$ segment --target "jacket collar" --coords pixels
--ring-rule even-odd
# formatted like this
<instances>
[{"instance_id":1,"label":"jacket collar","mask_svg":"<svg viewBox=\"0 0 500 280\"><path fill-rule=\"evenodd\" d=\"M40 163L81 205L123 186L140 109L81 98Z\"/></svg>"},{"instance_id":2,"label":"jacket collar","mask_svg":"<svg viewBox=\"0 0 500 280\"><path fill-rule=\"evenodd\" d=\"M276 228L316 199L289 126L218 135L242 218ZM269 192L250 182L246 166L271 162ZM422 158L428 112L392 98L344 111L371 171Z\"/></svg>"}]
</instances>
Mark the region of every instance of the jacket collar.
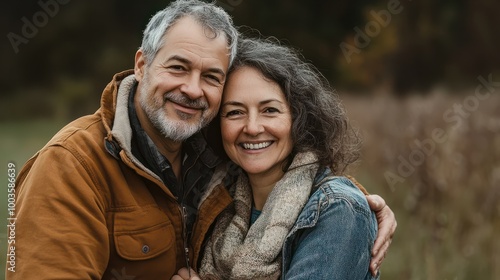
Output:
<instances>
[{"instance_id":1,"label":"jacket collar","mask_svg":"<svg viewBox=\"0 0 500 280\"><path fill-rule=\"evenodd\" d=\"M159 177L141 164L132 154L132 129L130 125L130 120L128 110L128 100L131 89L136 83L135 75L133 70L127 70L114 75L113 79L104 90L102 95L100 112L103 123L107 132L106 143L106 148L113 156L118 157L119 150L124 150L131 160L137 165L148 171L155 177ZM222 161L212 150L201 133L197 133L188 139L185 144L189 145L193 149L194 153L198 154L201 162L209 168L213 168Z\"/></svg>"},{"instance_id":2,"label":"jacket collar","mask_svg":"<svg viewBox=\"0 0 500 280\"><path fill-rule=\"evenodd\" d=\"M111 133L115 117L115 113L117 108L118 90L124 79L131 76L135 79L134 72L132 69L115 74L112 80L106 87L103 91L101 99L101 104L99 111L103 123L107 133L107 139L111 140L112 138Z\"/></svg>"},{"instance_id":3,"label":"jacket collar","mask_svg":"<svg viewBox=\"0 0 500 280\"><path fill-rule=\"evenodd\" d=\"M132 163L156 179L161 182L161 179L153 172L142 164L131 152L132 131L128 111L128 99L131 89L136 82L135 76L133 70L128 70L116 74L104 90L101 99L101 105L100 112L102 121L107 133L105 140L105 147L110 154L116 158L123 157L122 152L129 158Z\"/></svg>"}]
</instances>

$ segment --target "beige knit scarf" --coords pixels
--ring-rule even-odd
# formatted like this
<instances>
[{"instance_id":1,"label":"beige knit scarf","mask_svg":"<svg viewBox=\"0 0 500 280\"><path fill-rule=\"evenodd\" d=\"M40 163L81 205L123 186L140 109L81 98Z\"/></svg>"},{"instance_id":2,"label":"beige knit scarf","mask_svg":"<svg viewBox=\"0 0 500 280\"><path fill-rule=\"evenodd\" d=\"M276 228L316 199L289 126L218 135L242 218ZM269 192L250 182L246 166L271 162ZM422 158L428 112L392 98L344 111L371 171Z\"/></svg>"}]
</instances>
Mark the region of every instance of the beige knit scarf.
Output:
<instances>
[{"instance_id":1,"label":"beige knit scarf","mask_svg":"<svg viewBox=\"0 0 500 280\"><path fill-rule=\"evenodd\" d=\"M207 244L199 272L202 279L279 279L281 272L281 250L286 237L309 198L315 176L318 168L316 157L310 153L303 153L295 156L293 163L280 181L275 185L266 202L258 219L250 227L250 221L252 201L252 192L246 175L241 174L236 183L229 189L234 198L234 203L219 216L213 233Z\"/></svg>"}]
</instances>

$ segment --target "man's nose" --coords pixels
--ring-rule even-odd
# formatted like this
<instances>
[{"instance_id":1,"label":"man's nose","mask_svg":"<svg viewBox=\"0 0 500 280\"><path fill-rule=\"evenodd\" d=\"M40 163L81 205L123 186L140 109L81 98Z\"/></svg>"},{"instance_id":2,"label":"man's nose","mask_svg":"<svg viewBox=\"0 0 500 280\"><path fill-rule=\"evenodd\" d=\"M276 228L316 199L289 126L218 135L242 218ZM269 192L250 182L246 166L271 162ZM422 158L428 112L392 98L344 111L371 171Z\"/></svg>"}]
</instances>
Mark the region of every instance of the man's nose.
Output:
<instances>
[{"instance_id":1,"label":"man's nose","mask_svg":"<svg viewBox=\"0 0 500 280\"><path fill-rule=\"evenodd\" d=\"M201 82L201 78L199 74L197 74L193 73L187 77L185 81L182 85L180 89L183 93L187 95L190 99L195 100L203 96L203 91L200 84Z\"/></svg>"}]
</instances>

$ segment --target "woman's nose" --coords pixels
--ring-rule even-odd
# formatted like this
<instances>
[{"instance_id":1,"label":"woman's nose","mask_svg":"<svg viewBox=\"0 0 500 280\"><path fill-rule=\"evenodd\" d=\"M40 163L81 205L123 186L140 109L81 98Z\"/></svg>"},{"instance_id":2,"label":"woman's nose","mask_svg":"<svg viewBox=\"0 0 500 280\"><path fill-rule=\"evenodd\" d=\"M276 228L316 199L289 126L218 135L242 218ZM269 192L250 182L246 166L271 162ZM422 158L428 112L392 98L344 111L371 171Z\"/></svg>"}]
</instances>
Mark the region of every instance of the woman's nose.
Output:
<instances>
[{"instance_id":1,"label":"woman's nose","mask_svg":"<svg viewBox=\"0 0 500 280\"><path fill-rule=\"evenodd\" d=\"M244 128L244 132L250 135L257 135L263 132L264 131L264 127L262 124L260 119L256 117L249 117L246 123Z\"/></svg>"}]
</instances>

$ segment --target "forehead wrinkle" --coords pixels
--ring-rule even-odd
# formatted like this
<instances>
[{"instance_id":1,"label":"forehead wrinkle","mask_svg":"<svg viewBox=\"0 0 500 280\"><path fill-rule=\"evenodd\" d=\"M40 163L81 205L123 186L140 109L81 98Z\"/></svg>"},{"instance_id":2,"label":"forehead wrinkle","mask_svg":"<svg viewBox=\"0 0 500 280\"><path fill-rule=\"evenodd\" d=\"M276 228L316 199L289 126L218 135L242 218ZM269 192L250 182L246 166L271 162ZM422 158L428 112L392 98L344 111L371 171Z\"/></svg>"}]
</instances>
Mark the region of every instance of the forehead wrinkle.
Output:
<instances>
[{"instance_id":1,"label":"forehead wrinkle","mask_svg":"<svg viewBox=\"0 0 500 280\"><path fill-rule=\"evenodd\" d=\"M183 40L185 39L181 38L176 42L172 44L176 45L179 49L182 49L188 52L195 54L200 57L203 58L215 58L209 55L214 54L221 53L227 57L229 60L229 54L226 47L222 48L219 48L221 49L216 51L211 47L206 46L202 44L200 43L202 42L190 42L188 37L185 41ZM211 39L211 41L214 41L218 39L216 39Z\"/></svg>"}]
</instances>

